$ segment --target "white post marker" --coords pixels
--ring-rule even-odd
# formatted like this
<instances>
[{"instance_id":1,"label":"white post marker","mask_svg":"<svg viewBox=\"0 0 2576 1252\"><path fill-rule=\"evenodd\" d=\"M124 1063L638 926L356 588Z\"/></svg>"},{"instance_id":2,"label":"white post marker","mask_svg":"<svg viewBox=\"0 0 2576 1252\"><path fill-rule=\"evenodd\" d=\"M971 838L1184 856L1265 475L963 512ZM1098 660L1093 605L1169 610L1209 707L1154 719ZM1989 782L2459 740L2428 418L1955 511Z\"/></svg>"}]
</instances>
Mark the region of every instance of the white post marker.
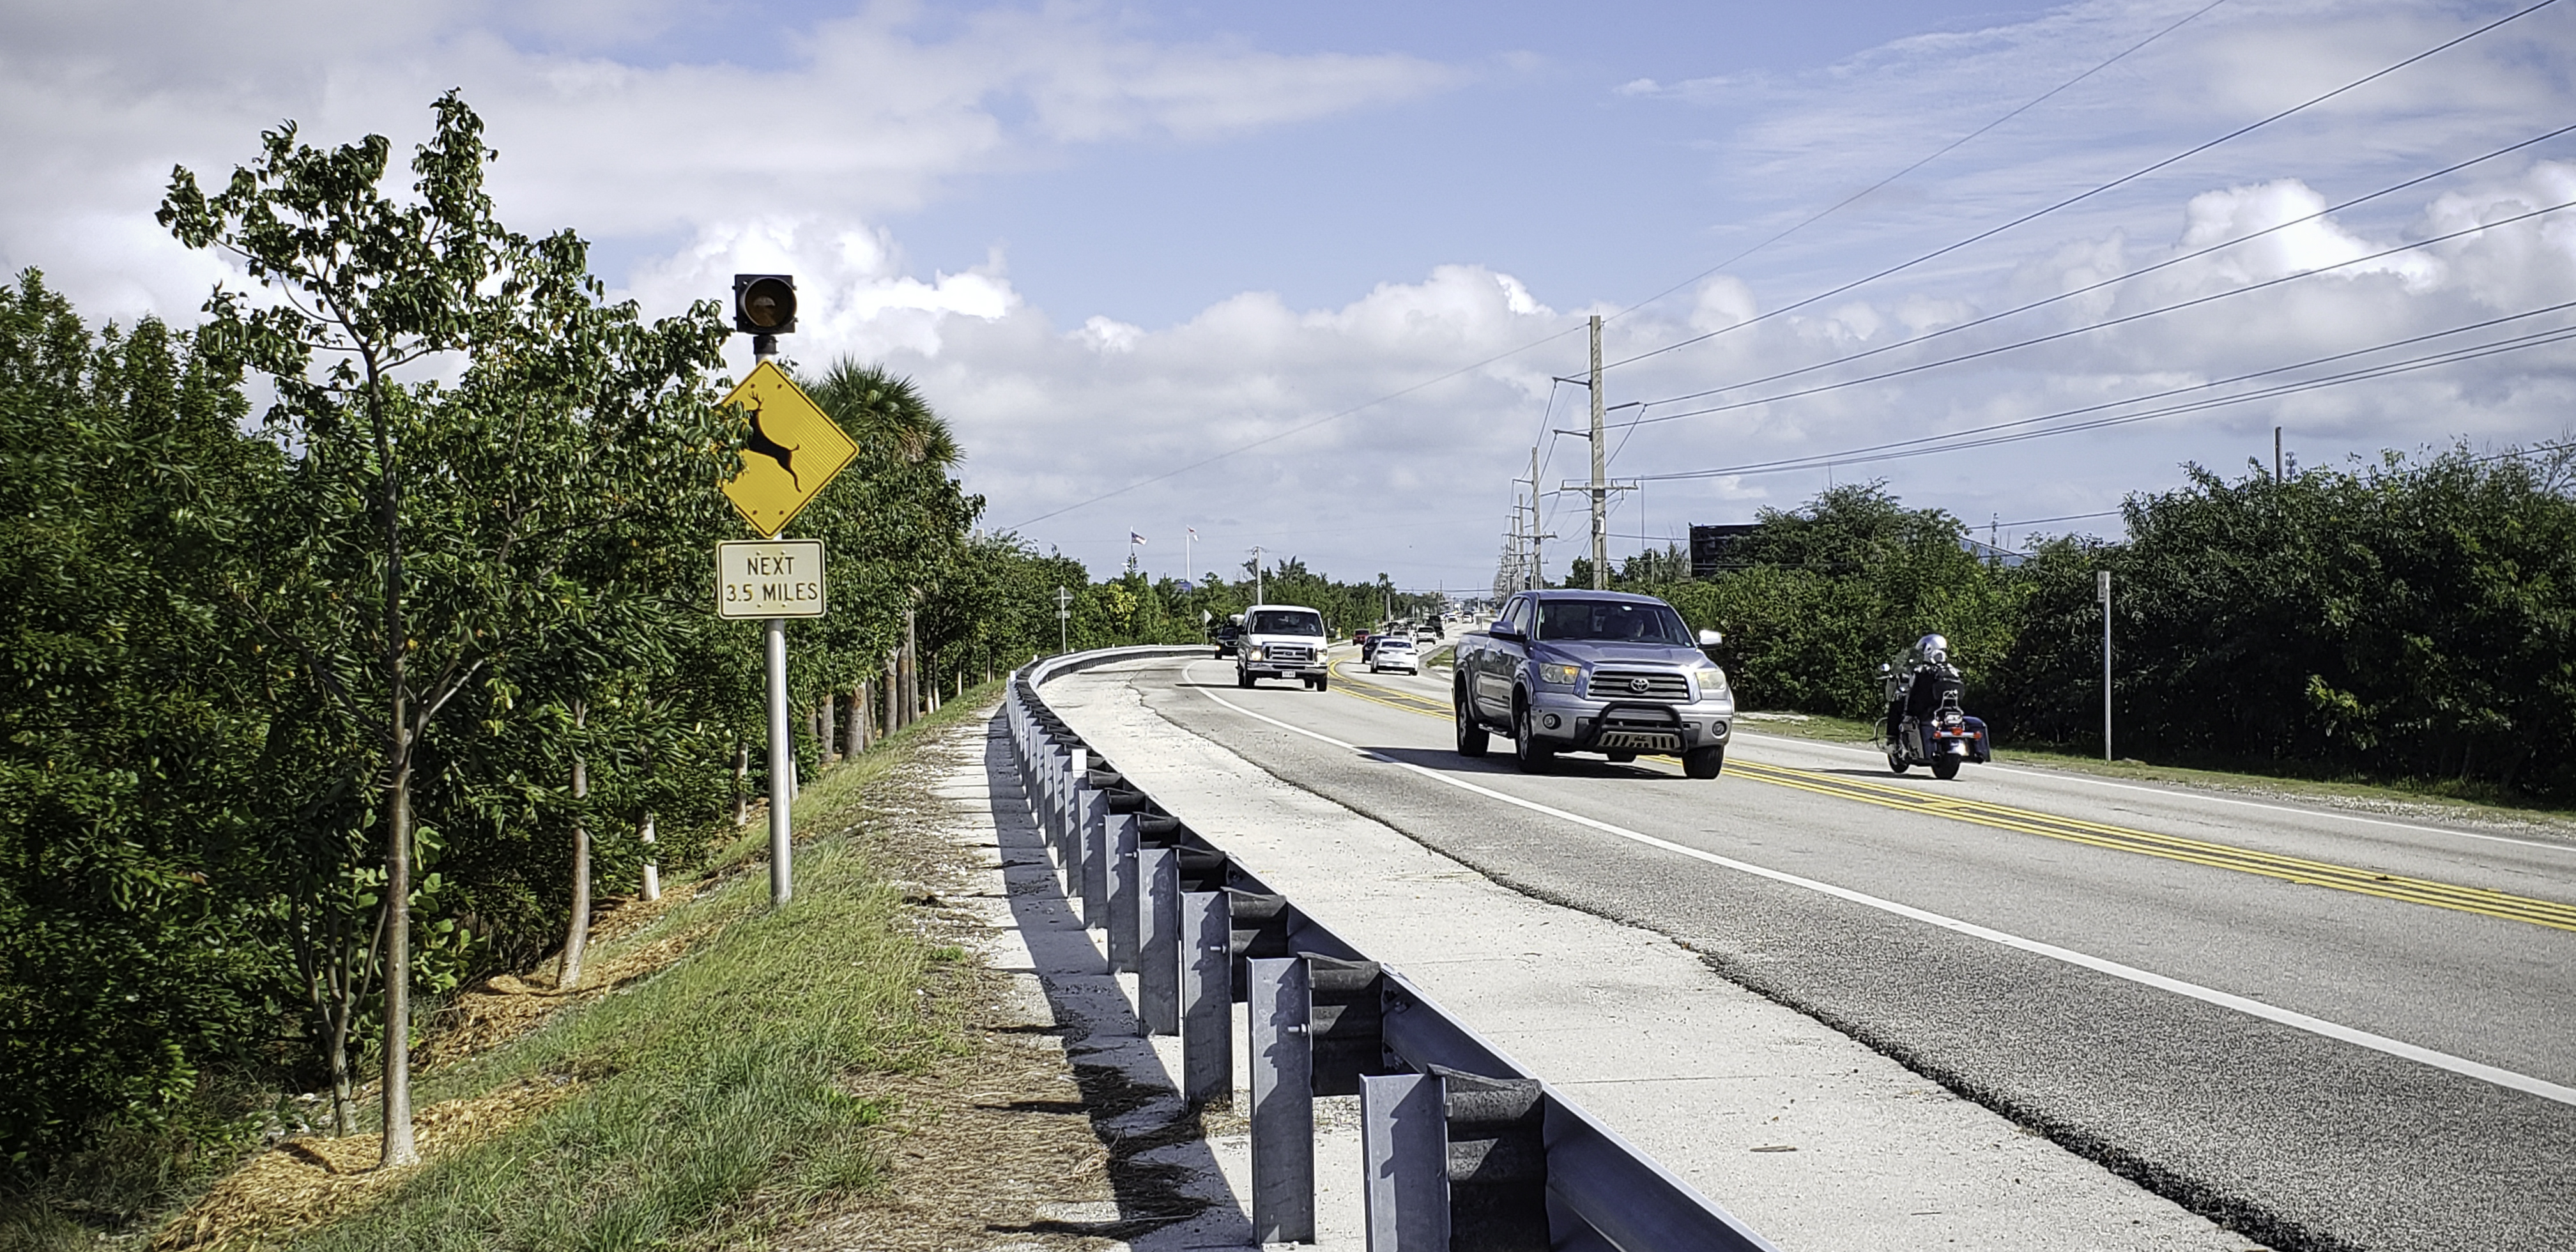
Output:
<instances>
[{"instance_id":1,"label":"white post marker","mask_svg":"<svg viewBox=\"0 0 2576 1252\"><path fill-rule=\"evenodd\" d=\"M2112 741L2112 681L2111 572L2101 569L2097 574L2097 591L2102 611L2103 629L2102 659L2103 663L2103 698L2104 758L2106 762L2113 760Z\"/></svg>"},{"instance_id":2,"label":"white post marker","mask_svg":"<svg viewBox=\"0 0 2576 1252\"><path fill-rule=\"evenodd\" d=\"M719 543L717 553L717 608L720 618L764 619L770 782L769 822L772 862L773 904L785 904L792 896L791 842L794 763L789 728L784 624L787 617L821 618L826 612L825 556L822 542L770 540Z\"/></svg>"},{"instance_id":3,"label":"white post marker","mask_svg":"<svg viewBox=\"0 0 2576 1252\"><path fill-rule=\"evenodd\" d=\"M1067 587L1060 585L1056 593L1056 597L1060 627L1060 654L1069 652L1069 606L1073 596Z\"/></svg>"}]
</instances>

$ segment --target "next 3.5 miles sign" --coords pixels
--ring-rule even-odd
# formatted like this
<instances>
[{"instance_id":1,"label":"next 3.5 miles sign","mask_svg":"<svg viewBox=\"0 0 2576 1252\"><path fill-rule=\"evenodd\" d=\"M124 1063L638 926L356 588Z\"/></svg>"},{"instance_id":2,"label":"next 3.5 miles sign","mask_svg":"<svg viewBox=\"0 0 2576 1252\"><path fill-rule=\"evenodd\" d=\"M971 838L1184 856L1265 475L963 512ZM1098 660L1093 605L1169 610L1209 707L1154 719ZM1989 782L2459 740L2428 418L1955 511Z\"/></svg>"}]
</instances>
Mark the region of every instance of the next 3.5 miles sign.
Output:
<instances>
[{"instance_id":1,"label":"next 3.5 miles sign","mask_svg":"<svg viewBox=\"0 0 2576 1252\"><path fill-rule=\"evenodd\" d=\"M720 617L757 619L825 616L825 548L821 541L771 541L724 542L717 545L717 606Z\"/></svg>"}]
</instances>

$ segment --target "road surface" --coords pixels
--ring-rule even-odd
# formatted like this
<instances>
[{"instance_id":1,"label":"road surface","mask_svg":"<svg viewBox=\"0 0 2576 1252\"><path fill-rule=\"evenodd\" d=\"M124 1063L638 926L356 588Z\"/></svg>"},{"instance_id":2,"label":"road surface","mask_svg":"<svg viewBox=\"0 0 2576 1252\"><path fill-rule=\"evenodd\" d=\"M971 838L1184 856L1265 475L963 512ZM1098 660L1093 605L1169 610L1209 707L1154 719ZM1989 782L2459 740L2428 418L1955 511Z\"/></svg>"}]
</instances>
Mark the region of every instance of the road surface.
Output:
<instances>
[{"instance_id":1,"label":"road surface","mask_svg":"<svg viewBox=\"0 0 2576 1252\"><path fill-rule=\"evenodd\" d=\"M1370 676L1345 653L1326 695L1280 684L1237 690L1229 662L1168 663L1121 676L1161 718L1518 890L1672 937L1731 980L1795 1008L2164 1195L2280 1247L2407 1249L2576 1248L2576 844L2548 833L2472 829L2006 766L1971 767L1953 782L1893 776L1868 749L1744 734L1715 782L1682 780L1675 761L1567 758L1548 776L1518 774L1504 750L1475 762L1454 753L1444 674Z\"/></svg>"}]
</instances>

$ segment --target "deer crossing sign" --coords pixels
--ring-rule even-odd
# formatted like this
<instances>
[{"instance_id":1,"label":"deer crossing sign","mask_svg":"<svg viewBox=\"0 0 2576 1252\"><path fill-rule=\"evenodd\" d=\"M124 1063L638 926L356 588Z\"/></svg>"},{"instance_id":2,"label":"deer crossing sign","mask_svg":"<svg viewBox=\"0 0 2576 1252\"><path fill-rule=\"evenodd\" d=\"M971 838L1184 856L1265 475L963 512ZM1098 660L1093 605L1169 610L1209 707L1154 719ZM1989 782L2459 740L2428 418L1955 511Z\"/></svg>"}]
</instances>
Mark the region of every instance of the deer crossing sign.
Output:
<instances>
[{"instance_id":1,"label":"deer crossing sign","mask_svg":"<svg viewBox=\"0 0 2576 1252\"><path fill-rule=\"evenodd\" d=\"M717 608L720 618L749 618L822 617L826 610L824 545L819 541L743 541L719 543L717 550Z\"/></svg>"},{"instance_id":2,"label":"deer crossing sign","mask_svg":"<svg viewBox=\"0 0 2576 1252\"><path fill-rule=\"evenodd\" d=\"M743 409L749 427L737 474L722 489L739 514L761 535L774 537L815 498L856 453L856 445L773 361L763 360L721 403Z\"/></svg>"}]
</instances>

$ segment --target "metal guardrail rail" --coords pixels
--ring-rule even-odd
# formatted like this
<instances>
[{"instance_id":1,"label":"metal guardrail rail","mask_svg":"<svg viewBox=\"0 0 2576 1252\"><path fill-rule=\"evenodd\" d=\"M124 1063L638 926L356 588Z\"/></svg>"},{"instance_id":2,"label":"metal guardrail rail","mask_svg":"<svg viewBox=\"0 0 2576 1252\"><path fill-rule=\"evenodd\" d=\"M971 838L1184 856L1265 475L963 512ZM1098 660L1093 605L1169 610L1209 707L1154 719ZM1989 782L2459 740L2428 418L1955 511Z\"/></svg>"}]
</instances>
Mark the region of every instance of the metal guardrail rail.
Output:
<instances>
[{"instance_id":1,"label":"metal guardrail rail","mask_svg":"<svg viewBox=\"0 0 2576 1252\"><path fill-rule=\"evenodd\" d=\"M1065 893L1089 929L1104 930L1112 969L1138 975L1138 1019L1146 1033L1180 1036L1185 1099L1225 1098L1233 1088L1232 1002L1248 1005L1253 1229L1261 1242L1314 1241L1313 1097L1361 1096L1367 1245L1371 1252L1500 1252L1613 1249L1619 1252L1771 1252L1773 1246L1444 1010L1401 972L1373 962L1155 802L1068 728L1039 694L1046 680L1104 664L1204 652L1191 646L1102 649L1041 660L1013 674L1006 712L1022 783Z\"/></svg>"}]
</instances>

